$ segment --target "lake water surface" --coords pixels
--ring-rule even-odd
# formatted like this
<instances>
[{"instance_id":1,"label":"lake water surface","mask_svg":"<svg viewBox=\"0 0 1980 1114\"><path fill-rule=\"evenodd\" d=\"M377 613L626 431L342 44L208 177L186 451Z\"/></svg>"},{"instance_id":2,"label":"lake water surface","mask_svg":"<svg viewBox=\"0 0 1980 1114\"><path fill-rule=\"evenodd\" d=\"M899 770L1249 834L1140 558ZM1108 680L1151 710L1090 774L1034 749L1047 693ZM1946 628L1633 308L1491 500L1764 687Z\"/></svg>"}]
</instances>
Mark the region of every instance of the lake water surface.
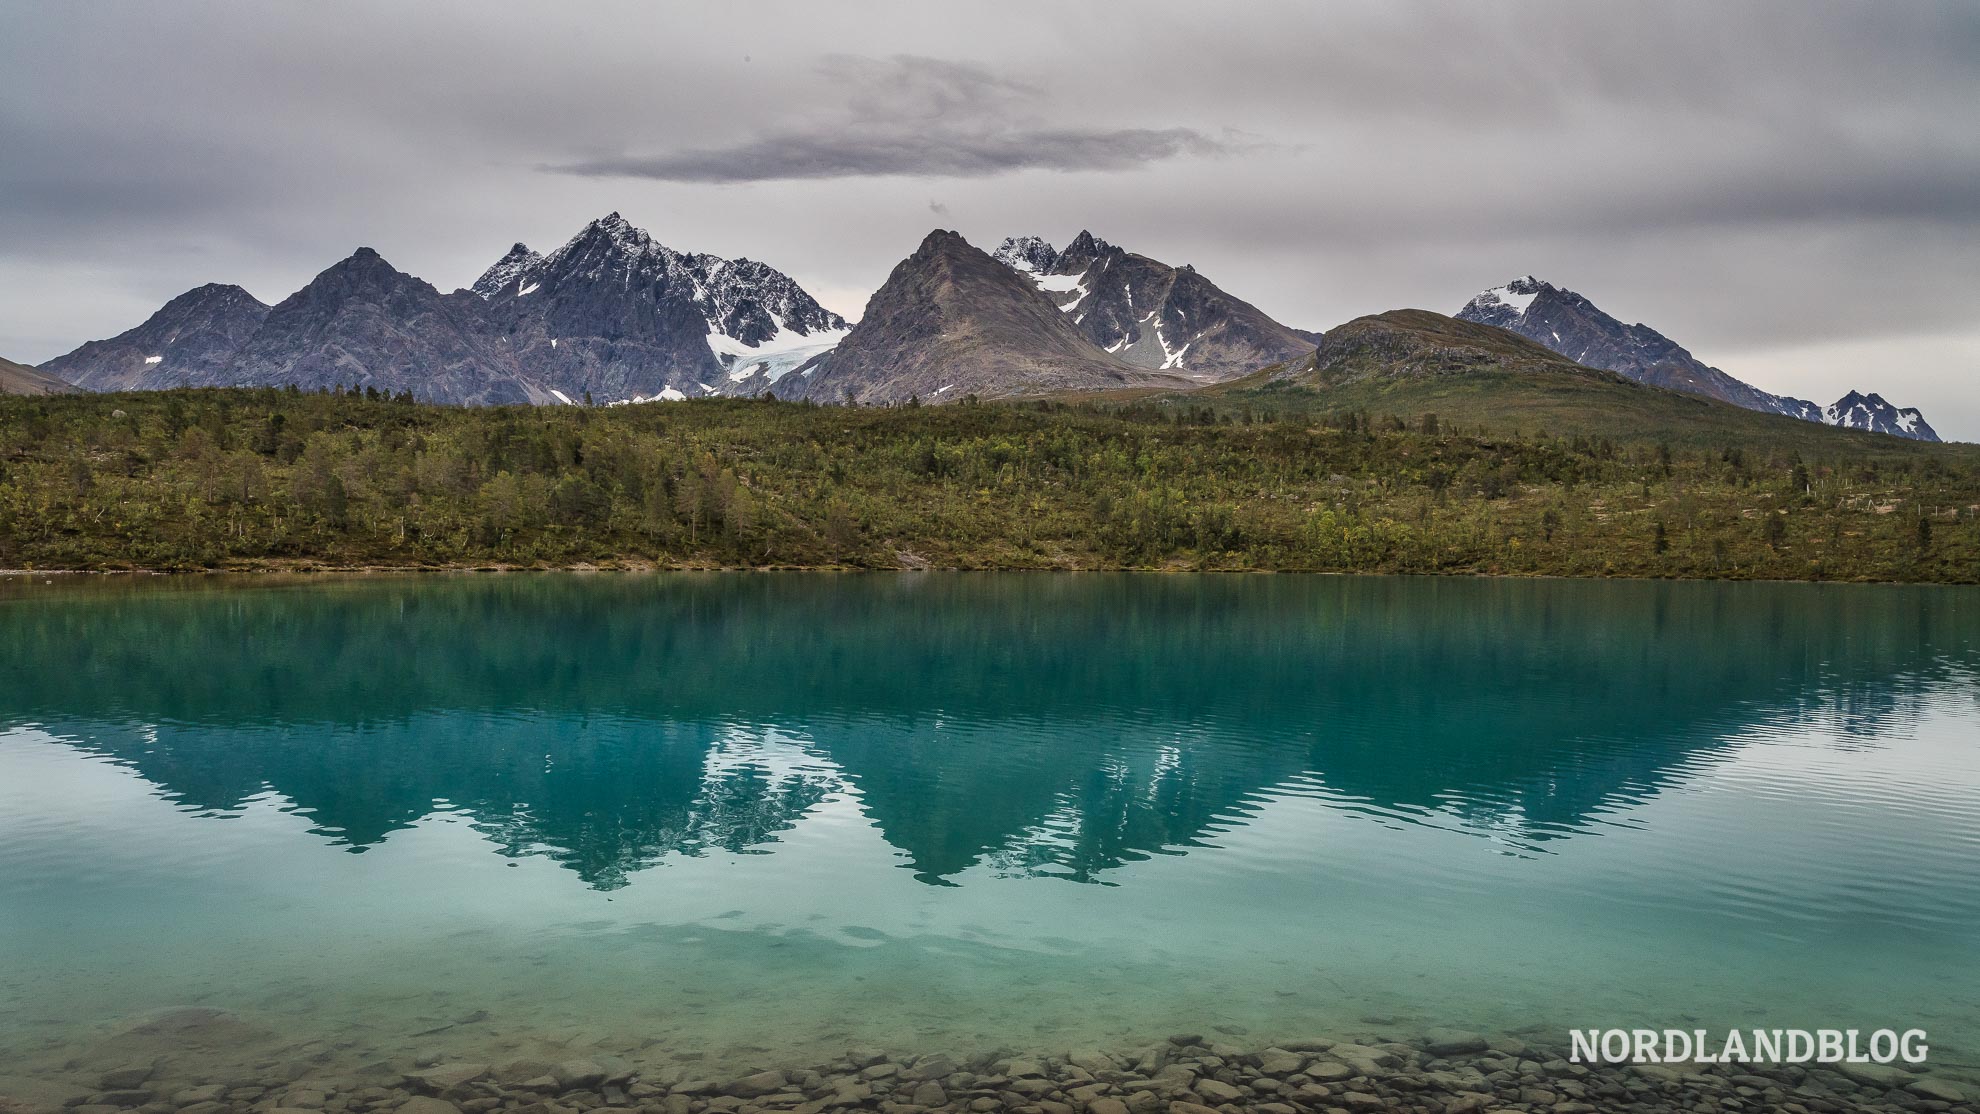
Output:
<instances>
[{"instance_id":1,"label":"lake water surface","mask_svg":"<svg viewBox=\"0 0 1980 1114\"><path fill-rule=\"evenodd\" d=\"M223 1009L240 1027L223 1050L246 1064L299 1053L341 1062L550 1052L734 1062L828 1056L854 1043L909 1051L1140 1045L1178 1029L1243 1036L1408 1033L1443 1024L1560 1039L1567 1026L1925 1027L1938 1063L1980 1062L1980 593L1962 589L1426 579L1095 575L561 575L0 583L0 1064L29 1073L118 1054L132 1027L179 1006Z\"/></svg>"}]
</instances>

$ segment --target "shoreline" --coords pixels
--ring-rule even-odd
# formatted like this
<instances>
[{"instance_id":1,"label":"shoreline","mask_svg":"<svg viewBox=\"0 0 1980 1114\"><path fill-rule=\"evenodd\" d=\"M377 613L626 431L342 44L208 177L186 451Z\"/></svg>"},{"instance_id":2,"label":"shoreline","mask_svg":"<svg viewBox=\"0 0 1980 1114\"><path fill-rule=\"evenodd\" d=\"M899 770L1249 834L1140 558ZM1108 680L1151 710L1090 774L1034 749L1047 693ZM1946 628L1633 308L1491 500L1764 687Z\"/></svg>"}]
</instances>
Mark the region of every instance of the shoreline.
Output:
<instances>
[{"instance_id":1,"label":"shoreline","mask_svg":"<svg viewBox=\"0 0 1980 1114\"><path fill-rule=\"evenodd\" d=\"M632 574L692 573L973 574L1033 573L1054 575L1119 574L1158 576L1205 575L1319 577L1358 577L1532 581L1718 584L1779 584L1967 588L1980 586L1980 580L1914 580L1819 578L1642 576L1622 575L1579 576L1556 573L1516 573L1481 571L1298 570L1294 569L1119 566L1017 566L973 567L952 566L886 567L839 565L674 565L629 562L608 564L532 565L260 565L225 568L0 568L0 580L41 577L86 578L90 577L247 578L266 576L326 577L376 575L542 574L601 573Z\"/></svg>"},{"instance_id":2,"label":"shoreline","mask_svg":"<svg viewBox=\"0 0 1980 1114\"><path fill-rule=\"evenodd\" d=\"M1533 1114L1776 1110L1799 1114L1969 1111L1980 1094L1976 1081L1929 1064L1577 1064L1565 1059L1567 1050L1469 1032L1436 1029L1409 1041L1312 1037L1262 1046L1191 1032L1134 1049L896 1055L877 1049L852 1049L834 1060L802 1067L750 1065L719 1070L694 1058L634 1063L608 1055L482 1062L426 1056L378 1061L343 1075L325 1068L329 1053L283 1063L267 1060L248 1073L191 1063L182 1053L223 1043L231 1018L217 1011L180 1009L136 1030L165 1038L149 1047L152 1058L110 1067L68 1062L75 1074L32 1087L0 1078L0 1112L11 1114L572 1114L838 1114L853 1111L911 1114L1301 1114L1390 1110L1446 1114L1523 1111Z\"/></svg>"}]
</instances>

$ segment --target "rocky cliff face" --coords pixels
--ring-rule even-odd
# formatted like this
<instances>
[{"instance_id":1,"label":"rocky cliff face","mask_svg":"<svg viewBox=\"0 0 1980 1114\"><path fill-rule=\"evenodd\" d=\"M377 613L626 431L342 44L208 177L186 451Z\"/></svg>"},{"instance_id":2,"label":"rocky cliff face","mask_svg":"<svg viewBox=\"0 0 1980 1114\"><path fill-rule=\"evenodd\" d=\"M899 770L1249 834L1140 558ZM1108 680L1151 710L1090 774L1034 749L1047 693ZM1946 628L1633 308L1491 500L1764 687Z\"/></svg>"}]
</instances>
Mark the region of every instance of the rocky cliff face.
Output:
<instances>
[{"instance_id":1,"label":"rocky cliff face","mask_svg":"<svg viewBox=\"0 0 1980 1114\"><path fill-rule=\"evenodd\" d=\"M1642 323L1628 325L1602 311L1582 295L1528 275L1475 296L1457 313L1460 319L1496 326L1524 336L1580 364L1614 371L1638 382L1717 399L1748 409L1840 425L1834 414L1853 413L1861 421L1873 421L1868 408L1859 408L1852 401L1866 398L1853 393L1826 409L1810 401L1766 392L1700 360L1668 337ZM1891 412L1880 431L1927 440L1939 439L1919 417L1903 422L1895 409L1884 404Z\"/></svg>"},{"instance_id":2,"label":"rocky cliff face","mask_svg":"<svg viewBox=\"0 0 1980 1114\"><path fill-rule=\"evenodd\" d=\"M1182 378L1135 367L1095 347L1027 275L974 248L955 232L936 230L896 269L870 300L858 325L831 351L814 359L777 389L779 396L868 404L954 401L970 395L1001 397L1146 386L1186 387Z\"/></svg>"}]
</instances>

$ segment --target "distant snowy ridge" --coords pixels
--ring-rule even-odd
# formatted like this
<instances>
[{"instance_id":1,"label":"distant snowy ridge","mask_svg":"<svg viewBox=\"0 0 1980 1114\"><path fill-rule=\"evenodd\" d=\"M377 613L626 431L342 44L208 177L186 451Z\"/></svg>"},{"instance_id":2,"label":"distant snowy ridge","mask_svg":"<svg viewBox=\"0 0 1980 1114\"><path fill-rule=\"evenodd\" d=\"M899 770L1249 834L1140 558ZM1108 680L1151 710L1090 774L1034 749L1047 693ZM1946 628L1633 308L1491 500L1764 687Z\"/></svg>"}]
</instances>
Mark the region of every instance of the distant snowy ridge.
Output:
<instances>
[{"instance_id":1,"label":"distant snowy ridge","mask_svg":"<svg viewBox=\"0 0 1980 1114\"><path fill-rule=\"evenodd\" d=\"M1831 425L1931 441L1940 439L1917 410L1896 408L1877 395L1851 392L1826 409L1805 399L1773 394L1706 364L1667 337L1643 323L1625 325L1576 292L1543 281L1530 274L1473 296L1456 317L1509 330L1586 366L1609 370L1649 385L1706 396L1748 409Z\"/></svg>"},{"instance_id":2,"label":"distant snowy ridge","mask_svg":"<svg viewBox=\"0 0 1980 1114\"><path fill-rule=\"evenodd\" d=\"M1938 441L1939 437L1917 408L1897 408L1877 393L1864 394L1852 391L1822 411L1822 420L1827 424L1844 428L1887 433L1921 440Z\"/></svg>"}]
</instances>

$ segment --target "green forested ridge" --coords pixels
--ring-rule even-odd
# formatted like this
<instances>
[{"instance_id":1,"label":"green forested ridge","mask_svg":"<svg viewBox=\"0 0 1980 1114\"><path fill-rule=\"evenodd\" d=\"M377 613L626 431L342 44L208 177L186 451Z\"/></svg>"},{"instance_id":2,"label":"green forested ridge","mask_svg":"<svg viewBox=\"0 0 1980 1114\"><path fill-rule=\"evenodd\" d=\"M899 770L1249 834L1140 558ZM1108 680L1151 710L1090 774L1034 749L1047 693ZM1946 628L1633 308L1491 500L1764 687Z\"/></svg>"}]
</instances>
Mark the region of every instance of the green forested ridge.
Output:
<instances>
[{"instance_id":1,"label":"green forested ridge","mask_svg":"<svg viewBox=\"0 0 1980 1114\"><path fill-rule=\"evenodd\" d=\"M1975 581L1980 571L1980 449L1843 433L1780 419L1749 436L1590 434L1533 422L1524 429L1438 415L1315 410L1315 396L1237 391L1197 400L860 408L727 399L613 408L446 408L376 397L266 389L0 398L0 567L69 569L489 566L1180 568Z\"/></svg>"}]
</instances>

